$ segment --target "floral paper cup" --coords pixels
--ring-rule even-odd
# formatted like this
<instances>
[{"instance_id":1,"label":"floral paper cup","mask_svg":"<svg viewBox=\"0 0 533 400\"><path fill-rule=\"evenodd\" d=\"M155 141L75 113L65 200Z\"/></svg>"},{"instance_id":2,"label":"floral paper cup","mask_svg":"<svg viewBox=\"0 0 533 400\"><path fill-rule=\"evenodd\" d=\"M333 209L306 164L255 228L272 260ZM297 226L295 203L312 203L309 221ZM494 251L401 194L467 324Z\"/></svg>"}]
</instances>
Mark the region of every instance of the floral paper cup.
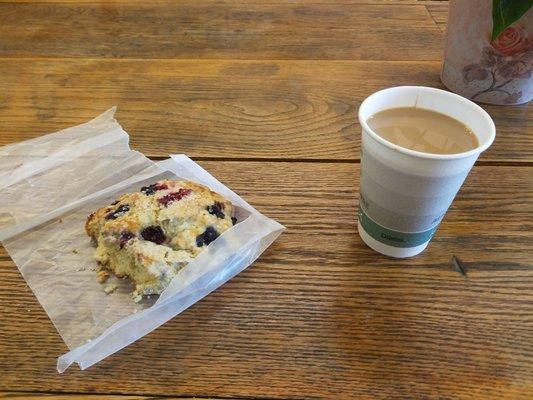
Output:
<instances>
[{"instance_id":1,"label":"floral paper cup","mask_svg":"<svg viewBox=\"0 0 533 400\"><path fill-rule=\"evenodd\" d=\"M502 31L495 40L491 42L492 20L492 0L470 0L468 1L451 1L445 55L441 78L442 82L451 90L475 101L494 104L519 104L529 102L533 97L533 10L528 12L514 24Z\"/></svg>"}]
</instances>

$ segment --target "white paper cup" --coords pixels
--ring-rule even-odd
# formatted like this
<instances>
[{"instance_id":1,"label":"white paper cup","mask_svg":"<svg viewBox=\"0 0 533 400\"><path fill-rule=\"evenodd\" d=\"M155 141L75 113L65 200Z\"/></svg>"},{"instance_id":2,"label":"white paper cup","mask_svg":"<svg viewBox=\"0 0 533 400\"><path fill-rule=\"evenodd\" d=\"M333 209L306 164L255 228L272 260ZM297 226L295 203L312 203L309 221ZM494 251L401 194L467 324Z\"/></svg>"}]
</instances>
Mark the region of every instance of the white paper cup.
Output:
<instances>
[{"instance_id":1,"label":"white paper cup","mask_svg":"<svg viewBox=\"0 0 533 400\"><path fill-rule=\"evenodd\" d=\"M388 256L401 258L413 256L423 251L427 246L450 205L480 153L487 149L495 139L495 126L489 115L478 105L458 95L445 91L428 87L404 86L385 89L373 94L363 101L359 109L359 120L362 127L362 150L358 231L363 241L373 249ZM415 106L443 113L460 121L470 128L480 142L477 148L466 152L454 154L430 154L403 148L388 141L379 136L368 126L367 121L370 117L380 111L391 108Z\"/></svg>"}]
</instances>

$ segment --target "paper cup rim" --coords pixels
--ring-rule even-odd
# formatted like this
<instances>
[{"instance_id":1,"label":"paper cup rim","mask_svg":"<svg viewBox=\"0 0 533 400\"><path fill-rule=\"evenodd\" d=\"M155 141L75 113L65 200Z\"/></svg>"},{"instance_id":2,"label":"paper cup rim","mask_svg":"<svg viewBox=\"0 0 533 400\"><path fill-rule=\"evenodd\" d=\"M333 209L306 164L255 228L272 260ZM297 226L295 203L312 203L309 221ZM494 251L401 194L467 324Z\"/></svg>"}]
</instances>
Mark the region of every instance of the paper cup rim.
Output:
<instances>
[{"instance_id":1,"label":"paper cup rim","mask_svg":"<svg viewBox=\"0 0 533 400\"><path fill-rule=\"evenodd\" d=\"M394 150L411 156L425 159L444 160L451 160L465 158L479 154L487 149L493 143L496 133L496 127L491 117L485 110L475 103L457 94L440 89L422 86L396 86L394 87L386 88L373 93L364 100L359 107L358 114L359 121L364 130L375 140L384 145ZM362 118L362 113L365 106L376 97L386 95L387 92L398 90L399 89L409 89L436 93L440 96L444 96L463 104L479 114L484 118L490 127L490 132L488 132L488 137L484 142L479 144L476 148L465 152L450 154L446 154L426 153L402 147L391 142L381 137L372 130L367 123L367 118Z\"/></svg>"}]
</instances>

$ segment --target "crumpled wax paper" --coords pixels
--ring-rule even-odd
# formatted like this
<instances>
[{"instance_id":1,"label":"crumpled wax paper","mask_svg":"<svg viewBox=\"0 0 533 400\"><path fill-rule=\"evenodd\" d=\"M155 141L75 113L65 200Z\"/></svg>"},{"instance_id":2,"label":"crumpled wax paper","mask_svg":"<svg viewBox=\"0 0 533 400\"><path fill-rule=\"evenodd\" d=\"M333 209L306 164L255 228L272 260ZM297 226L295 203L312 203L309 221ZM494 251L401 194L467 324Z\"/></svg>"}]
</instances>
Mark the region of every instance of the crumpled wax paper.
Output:
<instances>
[{"instance_id":1,"label":"crumpled wax paper","mask_svg":"<svg viewBox=\"0 0 533 400\"><path fill-rule=\"evenodd\" d=\"M74 362L84 369L127 346L186 309L250 265L281 233L285 227L264 216L185 155L174 155L162 162L153 162L140 153L129 148L129 136L114 119L115 107L89 122L35 139L0 147L0 239L70 350L58 358L57 369L61 374ZM163 293L136 303L131 300L132 283L112 277L103 285L96 280L96 263L93 258L94 247L83 229L88 214L124 193L138 191L140 187L165 178L186 179L206 185L235 204L238 223L215 240L196 258L183 268ZM104 289L107 284L118 286L112 294L106 294Z\"/></svg>"}]
</instances>

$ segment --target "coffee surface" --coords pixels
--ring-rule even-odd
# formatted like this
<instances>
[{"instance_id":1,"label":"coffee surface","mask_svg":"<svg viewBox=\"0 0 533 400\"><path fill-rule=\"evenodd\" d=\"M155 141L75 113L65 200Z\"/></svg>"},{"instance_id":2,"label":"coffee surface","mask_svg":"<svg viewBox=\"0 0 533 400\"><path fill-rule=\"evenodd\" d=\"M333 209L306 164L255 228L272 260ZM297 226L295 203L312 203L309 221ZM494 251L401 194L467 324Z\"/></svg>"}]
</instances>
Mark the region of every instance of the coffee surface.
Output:
<instances>
[{"instance_id":1,"label":"coffee surface","mask_svg":"<svg viewBox=\"0 0 533 400\"><path fill-rule=\"evenodd\" d=\"M377 134L388 141L405 148L422 152L436 154L452 154L465 152L474 149L478 146L478 141L474 133L463 123L447 115L427 109L412 107L401 107L383 110L370 117L367 122L370 128Z\"/></svg>"}]
</instances>

